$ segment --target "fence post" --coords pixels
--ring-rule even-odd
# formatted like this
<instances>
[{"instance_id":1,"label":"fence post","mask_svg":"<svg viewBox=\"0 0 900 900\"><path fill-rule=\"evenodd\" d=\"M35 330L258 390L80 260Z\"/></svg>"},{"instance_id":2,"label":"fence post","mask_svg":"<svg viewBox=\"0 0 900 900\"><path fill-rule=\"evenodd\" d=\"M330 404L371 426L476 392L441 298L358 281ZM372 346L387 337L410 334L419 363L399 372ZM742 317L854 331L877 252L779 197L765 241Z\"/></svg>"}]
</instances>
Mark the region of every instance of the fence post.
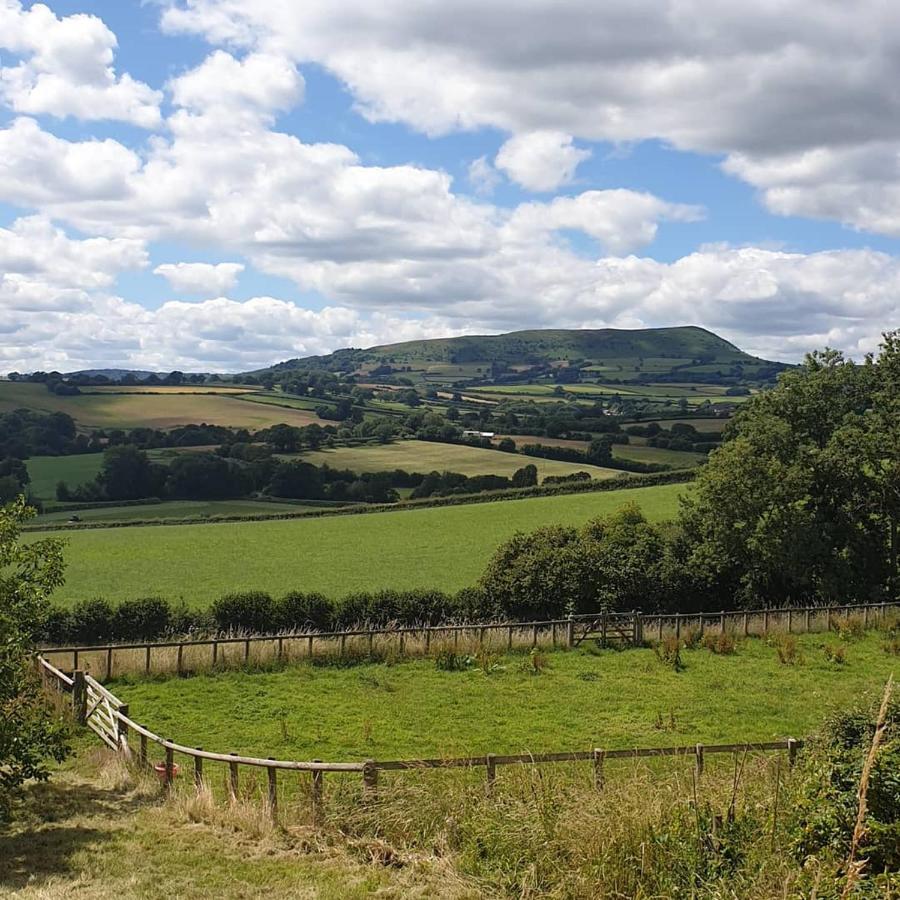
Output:
<instances>
[{"instance_id":1,"label":"fence post","mask_svg":"<svg viewBox=\"0 0 900 900\"><path fill-rule=\"evenodd\" d=\"M496 780L496 771L495 754L487 754L485 758L486 760L486 790L489 797L492 794L495 780Z\"/></svg>"},{"instance_id":2,"label":"fence post","mask_svg":"<svg viewBox=\"0 0 900 900\"><path fill-rule=\"evenodd\" d=\"M557 625L555 620L551 624L552 647L555 649L557 645Z\"/></svg>"},{"instance_id":3,"label":"fence post","mask_svg":"<svg viewBox=\"0 0 900 900\"><path fill-rule=\"evenodd\" d=\"M142 768L146 767L148 763L148 740L146 734L140 732L139 763ZM145 726L141 725L142 730Z\"/></svg>"},{"instance_id":4,"label":"fence post","mask_svg":"<svg viewBox=\"0 0 900 900\"><path fill-rule=\"evenodd\" d=\"M532 647L536 647L538 643L538 625L536 622L533 626L533 630Z\"/></svg>"},{"instance_id":5,"label":"fence post","mask_svg":"<svg viewBox=\"0 0 900 900\"><path fill-rule=\"evenodd\" d=\"M604 783L604 764L605 752L601 749L594 749L593 754L594 784L596 790L602 790Z\"/></svg>"},{"instance_id":6,"label":"fence post","mask_svg":"<svg viewBox=\"0 0 900 900\"><path fill-rule=\"evenodd\" d=\"M283 658L284 646L283 641L283 637L279 635L278 639L277 654L277 658L280 663Z\"/></svg>"},{"instance_id":7,"label":"fence post","mask_svg":"<svg viewBox=\"0 0 900 900\"><path fill-rule=\"evenodd\" d=\"M238 762L229 762L229 795L232 802L237 801L239 783L238 780ZM231 751L230 756L235 756L236 754Z\"/></svg>"},{"instance_id":8,"label":"fence post","mask_svg":"<svg viewBox=\"0 0 900 900\"><path fill-rule=\"evenodd\" d=\"M311 774L312 778L312 786L311 794L313 817L314 825L318 826L323 823L324 773L322 770L313 770ZM313 760L314 763L318 763L322 760Z\"/></svg>"},{"instance_id":9,"label":"fence post","mask_svg":"<svg viewBox=\"0 0 900 900\"><path fill-rule=\"evenodd\" d=\"M641 614L636 612L637 613L633 613L634 619L634 645L640 647L643 643L643 623Z\"/></svg>"},{"instance_id":10,"label":"fence post","mask_svg":"<svg viewBox=\"0 0 900 900\"><path fill-rule=\"evenodd\" d=\"M720 633L725 635L726 627L726 614L724 610L720 612Z\"/></svg>"},{"instance_id":11,"label":"fence post","mask_svg":"<svg viewBox=\"0 0 900 900\"><path fill-rule=\"evenodd\" d=\"M194 779L195 785L198 790L202 789L203 775L203 758L199 756L194 756ZM202 751L203 747L196 747L195 750Z\"/></svg>"},{"instance_id":12,"label":"fence post","mask_svg":"<svg viewBox=\"0 0 900 900\"><path fill-rule=\"evenodd\" d=\"M789 607L788 612L788 632L789 634L793 632L793 608Z\"/></svg>"},{"instance_id":13,"label":"fence post","mask_svg":"<svg viewBox=\"0 0 900 900\"><path fill-rule=\"evenodd\" d=\"M675 619L675 623L676 639L680 641L681 633L681 614L676 612Z\"/></svg>"},{"instance_id":14,"label":"fence post","mask_svg":"<svg viewBox=\"0 0 900 900\"><path fill-rule=\"evenodd\" d=\"M426 645L425 643L426 651L426 655L430 652L431 634L432 629L429 625L425 630L425 637Z\"/></svg>"},{"instance_id":15,"label":"fence post","mask_svg":"<svg viewBox=\"0 0 900 900\"><path fill-rule=\"evenodd\" d=\"M795 765L797 755L799 748L797 740L793 738L788 738L787 743L789 766L792 767Z\"/></svg>"},{"instance_id":16,"label":"fence post","mask_svg":"<svg viewBox=\"0 0 900 900\"><path fill-rule=\"evenodd\" d=\"M865 604L864 609L864 629L868 631L869 625L869 606Z\"/></svg>"},{"instance_id":17,"label":"fence post","mask_svg":"<svg viewBox=\"0 0 900 900\"><path fill-rule=\"evenodd\" d=\"M165 762L164 785L166 791L168 792L171 788L174 776L174 750L170 747L165 747Z\"/></svg>"},{"instance_id":18,"label":"fence post","mask_svg":"<svg viewBox=\"0 0 900 900\"><path fill-rule=\"evenodd\" d=\"M705 615L701 612L699 616L699 634L702 639L704 634L705 620Z\"/></svg>"},{"instance_id":19,"label":"fence post","mask_svg":"<svg viewBox=\"0 0 900 900\"><path fill-rule=\"evenodd\" d=\"M663 639L663 629L664 623L663 616L659 614L658 619L658 641L661 643Z\"/></svg>"},{"instance_id":20,"label":"fence post","mask_svg":"<svg viewBox=\"0 0 900 900\"><path fill-rule=\"evenodd\" d=\"M267 769L267 784L268 782L267 800L270 814L274 819L277 815L277 769L270 765ZM269 759L275 759L270 756Z\"/></svg>"},{"instance_id":21,"label":"fence post","mask_svg":"<svg viewBox=\"0 0 900 900\"><path fill-rule=\"evenodd\" d=\"M769 629L769 610L767 606L764 610L763 634L767 636Z\"/></svg>"},{"instance_id":22,"label":"fence post","mask_svg":"<svg viewBox=\"0 0 900 900\"><path fill-rule=\"evenodd\" d=\"M244 643L244 661L246 664L249 660L250 650L250 640L246 639Z\"/></svg>"},{"instance_id":23,"label":"fence post","mask_svg":"<svg viewBox=\"0 0 900 900\"><path fill-rule=\"evenodd\" d=\"M87 687L85 679L85 674L83 670L76 669L73 673L73 683L72 702L73 714L77 724L84 725L87 717Z\"/></svg>"},{"instance_id":24,"label":"fence post","mask_svg":"<svg viewBox=\"0 0 900 900\"><path fill-rule=\"evenodd\" d=\"M704 766L704 750L703 745L698 743L695 748L696 772L698 777L703 774Z\"/></svg>"},{"instance_id":25,"label":"fence post","mask_svg":"<svg viewBox=\"0 0 900 900\"><path fill-rule=\"evenodd\" d=\"M107 648L106 675L105 681L107 681L111 679L113 664L113 650L112 646Z\"/></svg>"},{"instance_id":26,"label":"fence post","mask_svg":"<svg viewBox=\"0 0 900 900\"><path fill-rule=\"evenodd\" d=\"M217 664L218 656L218 641L214 640L212 645L213 649L212 658L212 665L214 669Z\"/></svg>"},{"instance_id":27,"label":"fence post","mask_svg":"<svg viewBox=\"0 0 900 900\"><path fill-rule=\"evenodd\" d=\"M145 674L149 675L151 671L151 644L148 643L146 647L145 654Z\"/></svg>"},{"instance_id":28,"label":"fence post","mask_svg":"<svg viewBox=\"0 0 900 900\"><path fill-rule=\"evenodd\" d=\"M183 671L183 656L184 644L179 642L177 650L177 674L181 675Z\"/></svg>"},{"instance_id":29,"label":"fence post","mask_svg":"<svg viewBox=\"0 0 900 900\"><path fill-rule=\"evenodd\" d=\"M374 633L370 630L367 635L367 639L368 657L371 659L373 655L373 647Z\"/></svg>"},{"instance_id":30,"label":"fence post","mask_svg":"<svg viewBox=\"0 0 900 900\"><path fill-rule=\"evenodd\" d=\"M742 620L743 618L742 625L743 633L745 637L749 636L749 618L748 614L745 609L743 613Z\"/></svg>"},{"instance_id":31,"label":"fence post","mask_svg":"<svg viewBox=\"0 0 900 900\"><path fill-rule=\"evenodd\" d=\"M509 624L507 631L508 631L507 638L507 649L511 651L513 644L513 626Z\"/></svg>"},{"instance_id":32,"label":"fence post","mask_svg":"<svg viewBox=\"0 0 900 900\"><path fill-rule=\"evenodd\" d=\"M809 607L804 607L804 627L805 633L810 633L810 611Z\"/></svg>"},{"instance_id":33,"label":"fence post","mask_svg":"<svg viewBox=\"0 0 900 900\"><path fill-rule=\"evenodd\" d=\"M568 649L574 647L574 620L572 614L569 614L567 618L567 636L566 641ZM511 628L510 630L510 637L511 635Z\"/></svg>"},{"instance_id":34,"label":"fence post","mask_svg":"<svg viewBox=\"0 0 900 900\"><path fill-rule=\"evenodd\" d=\"M378 779L378 768L375 760L369 759L364 762L363 773L363 790L364 798L371 801L377 797Z\"/></svg>"}]
</instances>

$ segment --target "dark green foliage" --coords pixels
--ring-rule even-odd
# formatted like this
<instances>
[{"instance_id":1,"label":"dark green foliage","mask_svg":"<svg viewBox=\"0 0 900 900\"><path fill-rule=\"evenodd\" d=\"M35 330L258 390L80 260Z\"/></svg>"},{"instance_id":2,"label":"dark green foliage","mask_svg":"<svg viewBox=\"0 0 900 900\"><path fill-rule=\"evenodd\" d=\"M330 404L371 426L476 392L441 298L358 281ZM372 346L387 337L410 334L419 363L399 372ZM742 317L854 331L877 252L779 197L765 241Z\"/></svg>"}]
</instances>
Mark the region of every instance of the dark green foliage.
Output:
<instances>
[{"instance_id":1,"label":"dark green foliage","mask_svg":"<svg viewBox=\"0 0 900 900\"><path fill-rule=\"evenodd\" d=\"M170 606L163 598L150 597L123 601L115 610L112 619L112 632L116 639L134 641L151 640L167 633L170 627Z\"/></svg>"},{"instance_id":2,"label":"dark green foliage","mask_svg":"<svg viewBox=\"0 0 900 900\"><path fill-rule=\"evenodd\" d=\"M709 590L749 605L772 602L839 602L880 600L895 593L900 571L900 335L886 335L880 356L857 366L833 350L810 355L801 368L783 375L775 389L755 396L743 406L730 427L724 445L710 455L683 510L682 520L691 547L690 564Z\"/></svg>"},{"instance_id":3,"label":"dark green foliage","mask_svg":"<svg viewBox=\"0 0 900 900\"><path fill-rule=\"evenodd\" d=\"M113 623L114 619L114 612L110 603L103 599L97 598L76 603L72 609L69 618L67 640L80 644L99 643L111 640L115 635Z\"/></svg>"},{"instance_id":4,"label":"dark green foliage","mask_svg":"<svg viewBox=\"0 0 900 900\"><path fill-rule=\"evenodd\" d=\"M219 598L212 604L211 611L212 617L218 629L222 631L242 631L262 633L273 631L277 623L275 602L269 593L255 591L246 591L229 594Z\"/></svg>"},{"instance_id":5,"label":"dark green foliage","mask_svg":"<svg viewBox=\"0 0 900 900\"><path fill-rule=\"evenodd\" d=\"M800 859L826 851L840 858L846 858L857 815L857 793L864 761L871 744L880 703L871 699L854 707L836 712L829 716L820 732L804 749L799 770L799 784L793 813L794 851ZM871 874L900 871L900 700L895 692L888 708L886 729L870 778L867 796L866 834L860 849L860 857L868 860L866 871Z\"/></svg>"},{"instance_id":6,"label":"dark green foliage","mask_svg":"<svg viewBox=\"0 0 900 900\"><path fill-rule=\"evenodd\" d=\"M48 610L48 597L54 588L62 584L64 567L61 546L58 541L46 540L24 545L19 543L20 526L32 513L21 499L0 510L0 820L8 815L13 795L25 781L48 778L47 762L51 759L60 760L67 754L64 729L47 704L34 670L32 655L34 645Z\"/></svg>"},{"instance_id":7,"label":"dark green foliage","mask_svg":"<svg viewBox=\"0 0 900 900\"><path fill-rule=\"evenodd\" d=\"M332 602L322 594L314 593L290 592L277 603L278 628L289 631L317 630L322 631L333 630L334 610Z\"/></svg>"}]
</instances>

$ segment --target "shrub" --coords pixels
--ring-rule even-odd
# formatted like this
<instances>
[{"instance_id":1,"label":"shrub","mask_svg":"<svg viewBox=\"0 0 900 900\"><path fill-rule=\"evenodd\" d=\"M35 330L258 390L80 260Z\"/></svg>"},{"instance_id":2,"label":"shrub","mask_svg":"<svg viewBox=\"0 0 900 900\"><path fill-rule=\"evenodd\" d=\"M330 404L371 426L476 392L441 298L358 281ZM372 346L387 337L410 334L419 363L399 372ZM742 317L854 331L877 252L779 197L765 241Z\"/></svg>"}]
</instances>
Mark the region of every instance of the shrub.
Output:
<instances>
[{"instance_id":1,"label":"shrub","mask_svg":"<svg viewBox=\"0 0 900 900\"><path fill-rule=\"evenodd\" d=\"M276 624L275 603L268 593L253 591L232 593L221 597L212 604L211 613L217 627L221 631L237 630L242 631L263 633L274 630Z\"/></svg>"},{"instance_id":2,"label":"shrub","mask_svg":"<svg viewBox=\"0 0 900 900\"><path fill-rule=\"evenodd\" d=\"M840 644L826 644L823 648L823 653L827 661L840 665L843 665L846 661L846 649L844 645Z\"/></svg>"},{"instance_id":3,"label":"shrub","mask_svg":"<svg viewBox=\"0 0 900 900\"><path fill-rule=\"evenodd\" d=\"M335 615L334 605L328 598L319 593L290 592L280 599L277 604L276 615L278 628L293 631L311 630L324 631L333 630Z\"/></svg>"},{"instance_id":4,"label":"shrub","mask_svg":"<svg viewBox=\"0 0 900 900\"><path fill-rule=\"evenodd\" d=\"M44 622L43 633L44 640L51 644L63 644L72 641L72 616L70 611L57 608L50 608Z\"/></svg>"},{"instance_id":5,"label":"shrub","mask_svg":"<svg viewBox=\"0 0 900 900\"><path fill-rule=\"evenodd\" d=\"M99 598L76 603L71 612L69 640L78 643L102 643L113 639L113 610L111 606L106 600Z\"/></svg>"},{"instance_id":6,"label":"shrub","mask_svg":"<svg viewBox=\"0 0 900 900\"><path fill-rule=\"evenodd\" d=\"M798 768L799 782L792 823L794 854L801 859L826 851L846 858L857 815L857 792L865 758L871 745L879 703L865 702L829 716L820 732L804 748ZM900 700L895 693L889 705L881 748L875 759L868 786L866 832L859 856L868 859L867 872L900 872L900 716Z\"/></svg>"},{"instance_id":7,"label":"shrub","mask_svg":"<svg viewBox=\"0 0 900 900\"><path fill-rule=\"evenodd\" d=\"M170 623L170 606L164 599L157 597L150 597L124 601L113 611L111 630L116 639L133 641L152 640L167 633Z\"/></svg>"}]
</instances>

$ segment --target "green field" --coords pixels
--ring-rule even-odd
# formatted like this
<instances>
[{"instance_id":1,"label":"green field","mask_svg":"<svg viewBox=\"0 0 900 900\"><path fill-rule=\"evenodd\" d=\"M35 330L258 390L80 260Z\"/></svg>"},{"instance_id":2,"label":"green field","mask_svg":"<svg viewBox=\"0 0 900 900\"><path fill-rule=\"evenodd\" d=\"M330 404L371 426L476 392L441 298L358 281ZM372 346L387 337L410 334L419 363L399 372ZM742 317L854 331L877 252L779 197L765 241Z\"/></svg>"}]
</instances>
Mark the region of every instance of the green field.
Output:
<instances>
[{"instance_id":1,"label":"green field","mask_svg":"<svg viewBox=\"0 0 900 900\"><path fill-rule=\"evenodd\" d=\"M674 468L688 468L702 464L707 459L705 454L686 451L672 450L635 444L613 445L612 450L614 459L630 460L647 463L654 463L668 465Z\"/></svg>"},{"instance_id":2,"label":"green field","mask_svg":"<svg viewBox=\"0 0 900 900\"><path fill-rule=\"evenodd\" d=\"M154 594L202 607L223 593L247 588L280 593L292 590L319 590L336 597L358 590L427 587L455 590L475 583L494 549L515 532L554 523L579 524L635 501L651 520L672 518L685 486L676 484L632 489L422 509L280 521L68 530L53 535L66 538L67 583L53 595L62 605L99 595L115 601Z\"/></svg>"},{"instance_id":3,"label":"green field","mask_svg":"<svg viewBox=\"0 0 900 900\"><path fill-rule=\"evenodd\" d=\"M33 457L26 462L31 481L31 492L37 497L44 500L54 499L56 484L61 480L66 482L70 488L92 481L100 471L103 459L102 453L91 453L66 456L44 457Z\"/></svg>"},{"instance_id":4,"label":"green field","mask_svg":"<svg viewBox=\"0 0 900 900\"><path fill-rule=\"evenodd\" d=\"M66 522L74 516L85 522L98 521L114 522L134 520L157 519L203 518L218 516L229 516L266 515L277 516L300 509L310 508L300 502L288 504L249 500L198 501L188 500L174 500L158 503L103 507L55 512L51 510L37 517L34 522L38 524Z\"/></svg>"},{"instance_id":5,"label":"green field","mask_svg":"<svg viewBox=\"0 0 900 900\"><path fill-rule=\"evenodd\" d=\"M166 429L188 424L204 423L258 429L280 423L301 426L320 421L313 412L241 402L244 394L211 393L97 393L72 396L60 396L50 393L42 384L0 382L0 412L8 412L22 407L45 412L63 412L71 415L83 429L145 427Z\"/></svg>"},{"instance_id":6,"label":"green field","mask_svg":"<svg viewBox=\"0 0 900 900\"><path fill-rule=\"evenodd\" d=\"M535 676L524 653L497 657L497 669L488 675L476 664L466 671L440 671L430 659L388 665L375 663L346 668L298 665L283 671L253 674L229 672L184 679L122 681L111 688L129 705L132 717L184 744L266 758L352 760L537 752L677 744L764 741L806 736L832 707L852 702L865 692L879 692L896 664L877 634L846 643L846 662L842 667L826 661L822 647L839 643L835 635L800 635L801 664L780 664L775 648L757 637L742 641L733 655L721 656L702 648L682 651L685 668L678 673L658 661L653 650L549 652L547 670Z\"/></svg>"},{"instance_id":7,"label":"green field","mask_svg":"<svg viewBox=\"0 0 900 900\"><path fill-rule=\"evenodd\" d=\"M349 469L358 472L370 472L401 469L411 472L451 471L469 475L495 474L509 477L518 469L531 463L537 467L539 479L552 475L565 475L577 471L588 471L596 479L610 478L622 474L615 470L580 464L541 459L462 445L410 440L381 445L376 444L303 453L301 458L316 465L329 464L332 468Z\"/></svg>"}]
</instances>

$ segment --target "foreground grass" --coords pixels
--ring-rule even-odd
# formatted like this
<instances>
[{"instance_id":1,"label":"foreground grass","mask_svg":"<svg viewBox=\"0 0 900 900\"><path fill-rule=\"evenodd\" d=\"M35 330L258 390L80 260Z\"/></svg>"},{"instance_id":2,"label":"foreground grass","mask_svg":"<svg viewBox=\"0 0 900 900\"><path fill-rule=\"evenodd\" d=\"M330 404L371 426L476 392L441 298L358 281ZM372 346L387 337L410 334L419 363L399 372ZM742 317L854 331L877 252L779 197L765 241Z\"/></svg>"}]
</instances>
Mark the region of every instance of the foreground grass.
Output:
<instances>
[{"instance_id":1,"label":"foreground grass","mask_svg":"<svg viewBox=\"0 0 900 900\"><path fill-rule=\"evenodd\" d=\"M841 666L827 661L822 648L840 643L833 635L805 635L798 638L802 661L792 665L780 664L776 649L760 638L743 641L734 655L722 656L701 648L681 652L686 666L680 673L660 663L652 650L555 652L546 654L546 668L537 675L529 655L498 655L488 660L489 675L476 663L466 671L438 671L433 660L361 665L349 668L296 666L277 672L229 672L184 679L119 681L111 687L130 706L132 718L182 743L227 752L292 759L354 760L533 752L767 740L806 736L828 710L881 687L898 660L883 651L884 639L874 634L845 644L846 662Z\"/></svg>"},{"instance_id":2,"label":"foreground grass","mask_svg":"<svg viewBox=\"0 0 900 900\"><path fill-rule=\"evenodd\" d=\"M365 842L337 845L327 837L303 828L292 833L274 828L253 810L242 817L191 808L162 802L157 785L137 780L94 749L86 736L76 743L77 756L56 773L49 784L31 786L13 827L0 831L0 895L27 898L90 898L94 900L141 897L308 898L339 900L375 896L393 898L446 896L460 898L480 896L456 876L447 877L447 866L438 860L412 861L402 868L374 863Z\"/></svg>"},{"instance_id":3,"label":"foreground grass","mask_svg":"<svg viewBox=\"0 0 900 900\"><path fill-rule=\"evenodd\" d=\"M456 590L474 583L497 546L516 532L554 523L581 524L593 517L608 514L628 502L638 503L648 518L657 521L674 516L684 485L672 485L436 508L287 521L136 527L58 533L66 540L66 584L53 595L62 605L99 595L115 601L155 594L201 607L225 592L253 588L278 593L296 589L321 591L335 597L357 590L427 587Z\"/></svg>"}]
</instances>

